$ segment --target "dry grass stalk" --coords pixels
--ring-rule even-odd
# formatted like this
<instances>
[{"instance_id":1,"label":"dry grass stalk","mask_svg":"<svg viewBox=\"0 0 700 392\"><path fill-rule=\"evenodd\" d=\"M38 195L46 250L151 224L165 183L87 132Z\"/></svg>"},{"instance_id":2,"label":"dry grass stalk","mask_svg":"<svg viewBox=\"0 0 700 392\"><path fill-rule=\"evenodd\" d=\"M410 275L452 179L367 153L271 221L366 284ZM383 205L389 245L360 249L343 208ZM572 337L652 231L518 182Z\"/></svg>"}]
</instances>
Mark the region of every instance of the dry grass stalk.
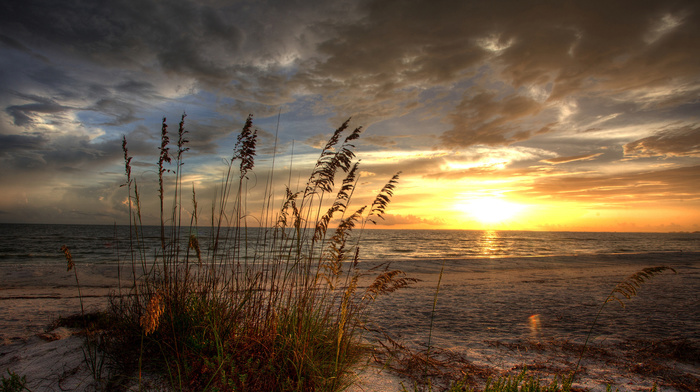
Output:
<instances>
[{"instance_id":1,"label":"dry grass stalk","mask_svg":"<svg viewBox=\"0 0 700 392\"><path fill-rule=\"evenodd\" d=\"M68 246L64 245L61 248L61 250L64 254L67 264L67 271L73 270L76 281L78 291L81 310L81 314L84 316L85 314L81 289L77 272L77 268L75 266L71 252Z\"/></svg>"},{"instance_id":2,"label":"dry grass stalk","mask_svg":"<svg viewBox=\"0 0 700 392\"><path fill-rule=\"evenodd\" d=\"M409 286L410 284L418 282L419 280L415 278L408 278L404 276L406 275L403 271L397 270L392 270L390 271L386 271L376 277L372 284L367 288L367 294L369 298L374 299L379 295L391 293L395 291Z\"/></svg>"},{"instance_id":3,"label":"dry grass stalk","mask_svg":"<svg viewBox=\"0 0 700 392\"><path fill-rule=\"evenodd\" d=\"M620 296L628 300L637 295L639 287L641 289L642 284L650 280L655 276L664 273L662 272L672 271L673 273L677 273L673 268L666 266L659 266L657 267L653 267L645 268L630 276L621 282L615 287L607 298L605 302L617 301L622 307L626 307L621 297Z\"/></svg>"},{"instance_id":4,"label":"dry grass stalk","mask_svg":"<svg viewBox=\"0 0 700 392\"><path fill-rule=\"evenodd\" d=\"M667 271L677 272L673 268L666 266L658 266L645 268L630 276L626 279L616 285L600 306L584 342L576 366L568 379L568 383L572 383L579 369L583 357L585 353L594 328L606 304L613 301L616 301L625 307L624 301L616 295L619 294L628 300L637 295L638 290L643 283L647 282L653 277Z\"/></svg>"},{"instance_id":5,"label":"dry grass stalk","mask_svg":"<svg viewBox=\"0 0 700 392\"><path fill-rule=\"evenodd\" d=\"M71 271L74 267L75 265L69 248L65 245L61 246L61 250L64 254L67 264L67 271Z\"/></svg>"}]
</instances>

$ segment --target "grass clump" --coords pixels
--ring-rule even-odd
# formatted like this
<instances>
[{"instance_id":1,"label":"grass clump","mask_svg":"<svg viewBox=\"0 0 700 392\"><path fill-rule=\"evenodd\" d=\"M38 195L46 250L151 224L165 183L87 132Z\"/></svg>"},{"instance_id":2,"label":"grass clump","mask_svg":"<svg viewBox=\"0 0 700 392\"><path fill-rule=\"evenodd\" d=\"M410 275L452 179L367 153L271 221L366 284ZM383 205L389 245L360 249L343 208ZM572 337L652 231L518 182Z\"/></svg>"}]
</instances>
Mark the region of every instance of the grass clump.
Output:
<instances>
[{"instance_id":1,"label":"grass clump","mask_svg":"<svg viewBox=\"0 0 700 392\"><path fill-rule=\"evenodd\" d=\"M437 390L429 379L426 383L420 383L414 382L413 387L410 391L406 386L402 384L401 392L431 392L435 391L454 392L474 392L478 391L487 392L567 392L571 391L571 383L563 377L560 380L556 375L551 382L547 383L536 377L528 374L527 369L523 368L521 372L514 376L502 376L495 379L489 377L483 389L474 389L466 377L462 380L453 381L445 387L438 387Z\"/></svg>"},{"instance_id":2,"label":"grass clump","mask_svg":"<svg viewBox=\"0 0 700 392\"><path fill-rule=\"evenodd\" d=\"M483 392L567 392L571 390L571 380L566 380L563 376L561 381L555 376L553 380L549 383L542 383L540 379L527 374L527 369L524 368L517 376L509 377L502 377L494 381L488 380Z\"/></svg>"},{"instance_id":3,"label":"grass clump","mask_svg":"<svg viewBox=\"0 0 700 392\"><path fill-rule=\"evenodd\" d=\"M26 376L23 375L21 376L16 373L11 371L8 368L6 371L9 377L3 375L0 381L0 392L16 392L31 391L27 386Z\"/></svg>"},{"instance_id":4,"label":"grass clump","mask_svg":"<svg viewBox=\"0 0 700 392\"><path fill-rule=\"evenodd\" d=\"M273 207L272 174L268 179L261 213L256 230L247 228L247 184L255 163L257 135L249 115L238 138L209 218L207 229L211 234L205 240L197 235L200 228L196 192L192 189L190 215L183 218L183 155L188 150L184 114L178 128L176 153L170 151L166 119L162 121L160 153L157 163L160 233L159 245L154 257L146 257L140 195L137 183L131 174L131 162L125 137L123 143L130 223L130 252L126 264L131 270L130 284L122 284L110 301L111 326L105 334L103 349L122 375L129 374L141 386L145 371L163 376L174 390L269 391L337 391L352 383L352 368L364 353L361 341L361 332L369 304L379 295L402 288L415 281L399 271L385 268L369 278L359 270L360 252L355 233L384 214L398 180L398 174L391 178L371 204L351 211L350 204L358 179L358 163L354 163L353 141L360 136L361 128L350 130L347 121L335 131L323 149L303 189L295 191L287 186L279 211ZM172 196L172 211L166 212L164 200ZM336 191L336 177L342 176L342 182Z\"/></svg>"}]
</instances>

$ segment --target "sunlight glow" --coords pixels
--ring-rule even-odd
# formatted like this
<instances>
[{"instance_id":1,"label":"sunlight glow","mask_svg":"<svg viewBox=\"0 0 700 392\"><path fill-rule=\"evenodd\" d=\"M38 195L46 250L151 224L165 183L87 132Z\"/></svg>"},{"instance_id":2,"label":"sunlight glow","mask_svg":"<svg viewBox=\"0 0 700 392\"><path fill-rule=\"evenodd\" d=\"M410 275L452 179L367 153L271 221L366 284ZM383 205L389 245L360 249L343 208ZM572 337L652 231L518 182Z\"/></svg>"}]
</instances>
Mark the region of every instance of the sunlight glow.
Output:
<instances>
[{"instance_id":1,"label":"sunlight glow","mask_svg":"<svg viewBox=\"0 0 700 392\"><path fill-rule=\"evenodd\" d=\"M503 222L512 219L525 208L524 206L516 204L493 197L489 198L477 199L470 202L457 205L456 207L463 212L469 215L470 217L483 224L494 224Z\"/></svg>"}]
</instances>

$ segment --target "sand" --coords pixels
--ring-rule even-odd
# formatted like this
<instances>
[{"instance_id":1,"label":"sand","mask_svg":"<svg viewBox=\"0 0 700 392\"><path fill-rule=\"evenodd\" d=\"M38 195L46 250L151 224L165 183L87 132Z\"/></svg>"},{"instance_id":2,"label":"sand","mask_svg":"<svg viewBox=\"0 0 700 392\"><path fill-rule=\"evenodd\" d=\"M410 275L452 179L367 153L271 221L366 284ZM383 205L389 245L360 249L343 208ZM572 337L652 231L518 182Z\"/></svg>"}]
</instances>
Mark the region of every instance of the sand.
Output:
<instances>
[{"instance_id":1,"label":"sand","mask_svg":"<svg viewBox=\"0 0 700 392\"><path fill-rule=\"evenodd\" d=\"M466 371L470 376L516 374L525 366L534 374L547 378L570 371L575 365L592 317L611 288L620 280L645 266L626 258L604 260L581 257L556 266L534 259L502 260L482 260L470 263L447 261L441 283L431 337L433 357L443 360L455 372ZM628 391L648 391L657 382L660 391L700 391L700 365L697 355L699 317L700 263L686 256L666 257L680 274L659 276L622 310L618 305L608 304L582 363L582 371L575 385L593 391L604 391L607 383ZM56 266L0 266L0 371L8 370L26 376L31 391L94 390L92 375L84 362L83 338L64 328L47 331L47 326L57 317L75 314L80 308L74 274ZM430 329L431 311L441 263L437 261L422 261L399 265L410 275L423 280L412 288L378 299L369 325L382 330L413 353L424 351ZM88 310L106 306L108 292L119 290L116 267L105 265L82 266L79 271L84 304ZM400 391L402 377L376 363L369 361L358 369L358 381L349 391ZM394 352L398 357L387 364L399 370L404 352ZM366 339L372 341L383 335L371 332ZM403 377L405 385L410 386L411 380Z\"/></svg>"}]
</instances>

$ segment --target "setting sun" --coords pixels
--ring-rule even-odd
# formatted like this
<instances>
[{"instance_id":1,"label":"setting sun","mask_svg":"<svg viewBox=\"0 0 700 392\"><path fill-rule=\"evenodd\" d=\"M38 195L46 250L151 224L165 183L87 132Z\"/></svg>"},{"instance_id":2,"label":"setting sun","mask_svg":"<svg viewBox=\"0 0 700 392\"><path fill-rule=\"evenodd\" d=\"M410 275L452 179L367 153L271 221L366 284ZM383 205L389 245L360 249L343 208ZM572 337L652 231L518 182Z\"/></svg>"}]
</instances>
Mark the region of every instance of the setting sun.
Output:
<instances>
[{"instance_id":1,"label":"setting sun","mask_svg":"<svg viewBox=\"0 0 700 392\"><path fill-rule=\"evenodd\" d=\"M459 210L467 214L471 218L483 224L495 224L510 220L516 217L516 215L522 211L524 207L520 205L493 197L474 200L457 206Z\"/></svg>"}]
</instances>

